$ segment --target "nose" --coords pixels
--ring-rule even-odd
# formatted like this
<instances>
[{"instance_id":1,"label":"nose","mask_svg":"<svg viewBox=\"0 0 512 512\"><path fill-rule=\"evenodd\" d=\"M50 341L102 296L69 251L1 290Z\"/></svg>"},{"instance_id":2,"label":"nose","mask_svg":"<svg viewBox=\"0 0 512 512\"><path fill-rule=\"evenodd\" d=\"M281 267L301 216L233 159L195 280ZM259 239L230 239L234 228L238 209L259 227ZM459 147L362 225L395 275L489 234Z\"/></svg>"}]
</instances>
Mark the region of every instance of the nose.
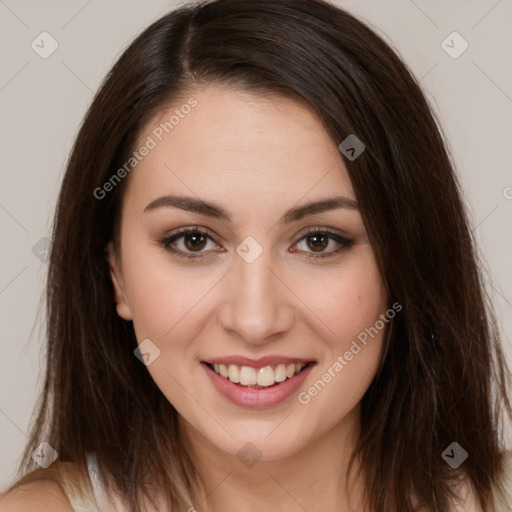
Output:
<instances>
[{"instance_id":1,"label":"nose","mask_svg":"<svg viewBox=\"0 0 512 512\"><path fill-rule=\"evenodd\" d=\"M264 251L255 261L249 263L239 256L235 256L234 267L226 277L222 292L223 300L218 309L218 316L221 327L227 332L252 345L260 345L269 342L272 338L284 333L290 329L294 321L295 313L292 301L294 295L283 278L279 274L277 266L272 264L272 259L268 251Z\"/></svg>"}]
</instances>

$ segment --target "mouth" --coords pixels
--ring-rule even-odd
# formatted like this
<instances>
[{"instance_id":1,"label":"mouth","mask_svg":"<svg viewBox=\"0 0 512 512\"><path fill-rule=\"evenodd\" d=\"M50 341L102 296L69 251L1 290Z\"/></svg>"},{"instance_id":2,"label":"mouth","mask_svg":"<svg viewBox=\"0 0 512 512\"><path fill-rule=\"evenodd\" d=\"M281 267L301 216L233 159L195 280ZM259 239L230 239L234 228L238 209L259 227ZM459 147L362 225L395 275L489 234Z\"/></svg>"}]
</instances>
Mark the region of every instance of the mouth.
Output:
<instances>
[{"instance_id":1,"label":"mouth","mask_svg":"<svg viewBox=\"0 0 512 512\"><path fill-rule=\"evenodd\" d=\"M219 376L227 380L241 388L258 389L265 389L277 387L282 383L295 377L316 364L316 361L289 363L272 364L258 367L245 366L234 364L211 363L205 361L204 363Z\"/></svg>"}]
</instances>

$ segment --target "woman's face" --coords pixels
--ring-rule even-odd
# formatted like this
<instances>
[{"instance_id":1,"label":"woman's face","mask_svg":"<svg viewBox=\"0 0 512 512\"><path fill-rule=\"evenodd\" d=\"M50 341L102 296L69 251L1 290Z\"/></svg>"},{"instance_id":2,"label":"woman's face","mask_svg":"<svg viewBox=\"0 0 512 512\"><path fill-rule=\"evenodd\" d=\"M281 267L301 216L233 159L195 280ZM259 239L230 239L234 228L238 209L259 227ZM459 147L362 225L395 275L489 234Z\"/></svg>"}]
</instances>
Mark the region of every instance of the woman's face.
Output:
<instances>
[{"instance_id":1,"label":"woman's face","mask_svg":"<svg viewBox=\"0 0 512 512\"><path fill-rule=\"evenodd\" d=\"M141 352L155 383L180 414L181 425L216 449L235 455L242 449L255 450L264 460L274 460L296 453L344 421L358 417L360 400L374 378L380 358L386 324L387 294L366 234L351 183L337 145L328 136L318 118L306 106L280 96L266 97L210 87L195 93L148 124L139 139L137 163L130 174L122 205L120 255L109 252L119 316L132 321ZM322 202L340 197L337 207L322 208ZM320 206L302 210L307 205L319 202Z\"/></svg>"}]
</instances>

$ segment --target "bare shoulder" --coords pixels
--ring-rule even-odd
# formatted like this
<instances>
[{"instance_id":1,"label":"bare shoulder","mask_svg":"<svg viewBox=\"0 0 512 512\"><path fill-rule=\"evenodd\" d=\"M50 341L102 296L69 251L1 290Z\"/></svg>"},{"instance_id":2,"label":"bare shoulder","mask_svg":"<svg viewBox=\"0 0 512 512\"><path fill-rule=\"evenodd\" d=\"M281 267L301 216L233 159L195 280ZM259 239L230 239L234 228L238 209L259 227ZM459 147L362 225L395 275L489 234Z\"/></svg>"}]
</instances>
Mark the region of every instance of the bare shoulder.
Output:
<instances>
[{"instance_id":1,"label":"bare shoulder","mask_svg":"<svg viewBox=\"0 0 512 512\"><path fill-rule=\"evenodd\" d=\"M60 467L57 465L51 469L43 470L35 470L24 477L18 482L0 495L0 512L17 512L22 510L26 512L73 512L73 509L60 483Z\"/></svg>"},{"instance_id":2,"label":"bare shoulder","mask_svg":"<svg viewBox=\"0 0 512 512\"><path fill-rule=\"evenodd\" d=\"M53 480L43 479L17 486L9 492L0 495L0 512L16 512L22 510L25 512L54 512L72 512L73 510L69 501L60 484Z\"/></svg>"}]
</instances>

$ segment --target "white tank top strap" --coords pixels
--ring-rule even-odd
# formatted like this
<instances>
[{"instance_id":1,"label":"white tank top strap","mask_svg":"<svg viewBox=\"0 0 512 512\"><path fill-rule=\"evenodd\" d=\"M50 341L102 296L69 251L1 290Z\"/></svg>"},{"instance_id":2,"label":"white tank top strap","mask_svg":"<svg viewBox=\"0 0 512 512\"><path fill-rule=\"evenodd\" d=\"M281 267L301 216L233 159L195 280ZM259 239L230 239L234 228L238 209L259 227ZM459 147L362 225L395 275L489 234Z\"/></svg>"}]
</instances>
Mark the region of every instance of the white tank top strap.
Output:
<instances>
[{"instance_id":1,"label":"white tank top strap","mask_svg":"<svg viewBox=\"0 0 512 512\"><path fill-rule=\"evenodd\" d=\"M63 471L63 476L60 483L70 503L71 507L74 512L104 512L97 501L98 486L97 473L95 470L95 459L88 454L86 455L88 472L92 485L92 489L88 485L86 489L78 487L79 484L72 470L67 470Z\"/></svg>"},{"instance_id":2,"label":"white tank top strap","mask_svg":"<svg viewBox=\"0 0 512 512\"><path fill-rule=\"evenodd\" d=\"M98 506L99 510L103 510L105 505L103 502L104 498L98 473L96 457L95 453L88 452L86 456L87 460L87 464L89 475L93 489L95 504Z\"/></svg>"},{"instance_id":3,"label":"white tank top strap","mask_svg":"<svg viewBox=\"0 0 512 512\"><path fill-rule=\"evenodd\" d=\"M97 465L96 454L94 453L88 452L86 457L87 459L87 466L93 489L95 504L99 512L126 512L127 510L120 501L118 497L108 497L105 492L100 480Z\"/></svg>"}]
</instances>

